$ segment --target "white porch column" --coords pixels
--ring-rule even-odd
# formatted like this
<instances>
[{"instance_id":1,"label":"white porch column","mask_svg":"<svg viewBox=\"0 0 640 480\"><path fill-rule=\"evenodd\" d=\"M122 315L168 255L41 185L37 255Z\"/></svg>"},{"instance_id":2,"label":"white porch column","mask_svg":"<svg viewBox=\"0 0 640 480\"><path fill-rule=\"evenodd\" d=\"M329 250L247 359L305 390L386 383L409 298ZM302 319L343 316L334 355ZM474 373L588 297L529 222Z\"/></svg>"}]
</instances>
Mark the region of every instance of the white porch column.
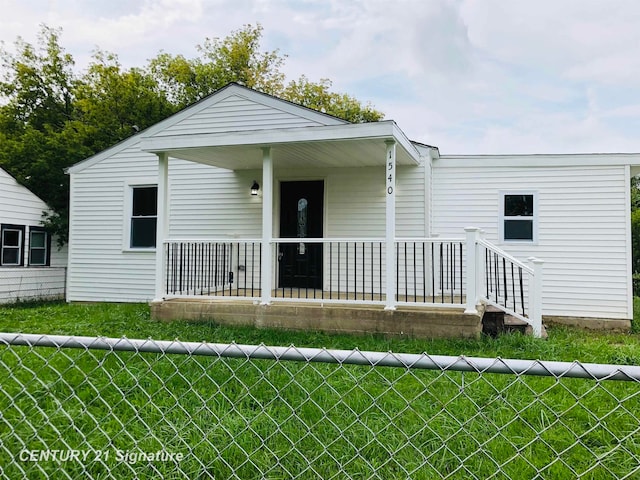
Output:
<instances>
[{"instance_id":1,"label":"white porch column","mask_svg":"<svg viewBox=\"0 0 640 480\"><path fill-rule=\"evenodd\" d=\"M396 144L395 140L385 140L386 148L385 176L386 178L386 280L386 295L385 310L396 310L396 268L395 241L395 227L396 221L395 217L396 173Z\"/></svg>"},{"instance_id":2,"label":"white porch column","mask_svg":"<svg viewBox=\"0 0 640 480\"><path fill-rule=\"evenodd\" d=\"M478 298L478 279L477 242L479 238L479 228L475 227L465 227L466 236L466 305L465 314L478 314L476 307Z\"/></svg>"},{"instance_id":3,"label":"white porch column","mask_svg":"<svg viewBox=\"0 0 640 480\"><path fill-rule=\"evenodd\" d=\"M168 236L169 219L168 196L168 155L166 152L158 153L158 173L157 196L157 216L156 239L156 260L155 283L155 297L154 301L161 301L165 295L164 281L166 273L164 257L165 249L164 242Z\"/></svg>"},{"instance_id":4,"label":"white porch column","mask_svg":"<svg viewBox=\"0 0 640 480\"><path fill-rule=\"evenodd\" d=\"M261 281L261 305L271 304L272 277L273 279L272 266L273 259L271 242L272 236L273 208L273 165L271 153L271 147L263 147L263 169L262 182L263 186L262 203L262 258Z\"/></svg>"}]
</instances>

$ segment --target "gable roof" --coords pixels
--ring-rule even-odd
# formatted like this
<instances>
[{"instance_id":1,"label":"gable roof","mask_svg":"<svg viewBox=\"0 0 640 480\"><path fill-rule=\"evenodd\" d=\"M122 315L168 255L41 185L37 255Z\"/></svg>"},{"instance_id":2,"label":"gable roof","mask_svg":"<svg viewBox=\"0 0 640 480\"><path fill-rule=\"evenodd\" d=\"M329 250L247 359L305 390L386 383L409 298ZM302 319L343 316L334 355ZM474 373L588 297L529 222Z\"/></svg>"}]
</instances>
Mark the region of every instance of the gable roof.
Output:
<instances>
[{"instance_id":1,"label":"gable roof","mask_svg":"<svg viewBox=\"0 0 640 480\"><path fill-rule=\"evenodd\" d=\"M288 127L349 125L349 122L338 118L234 83L230 83L207 97L165 119L130 137L66 169L66 174L78 173L115 154L140 142L143 138L158 137L187 131L196 133L253 130L272 128L277 125Z\"/></svg>"},{"instance_id":2,"label":"gable roof","mask_svg":"<svg viewBox=\"0 0 640 480\"><path fill-rule=\"evenodd\" d=\"M30 190L19 182L10 174L4 169L0 168L0 205L4 203L3 198L11 197L20 198L20 201L24 201L27 199L31 202L38 202L46 209L51 208L43 200Z\"/></svg>"}]
</instances>

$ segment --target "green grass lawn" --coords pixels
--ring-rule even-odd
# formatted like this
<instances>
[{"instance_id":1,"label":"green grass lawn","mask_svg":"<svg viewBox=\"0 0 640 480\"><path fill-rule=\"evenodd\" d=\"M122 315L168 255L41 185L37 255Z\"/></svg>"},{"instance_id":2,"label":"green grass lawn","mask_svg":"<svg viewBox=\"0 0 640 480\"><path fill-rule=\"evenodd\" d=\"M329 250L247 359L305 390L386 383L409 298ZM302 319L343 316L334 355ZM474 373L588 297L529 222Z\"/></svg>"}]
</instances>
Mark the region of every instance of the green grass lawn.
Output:
<instances>
[{"instance_id":1,"label":"green grass lawn","mask_svg":"<svg viewBox=\"0 0 640 480\"><path fill-rule=\"evenodd\" d=\"M318 332L301 332L245 327L232 328L217 325L213 322L156 322L150 318L148 305L142 304L83 304L43 303L0 307L0 331L11 332L38 333L137 338L151 338L162 340L204 341L219 343L233 342L247 344L288 345L340 349L353 349L415 353L427 352L431 354L535 359L640 365L640 334L590 332L577 329L556 327L551 329L548 340L542 341L519 335L509 335L494 339L485 336L477 340L422 340L403 338L386 338L379 336L361 336L326 334ZM640 316L640 298L635 298L636 314ZM640 320L633 323L635 330Z\"/></svg>"},{"instance_id":2,"label":"green grass lawn","mask_svg":"<svg viewBox=\"0 0 640 480\"><path fill-rule=\"evenodd\" d=\"M571 478L588 471L583 478L613 478L630 473L640 462L639 441L640 385L629 382L595 382L576 379L522 378L507 375L425 371L183 356L17 347L0 347L0 477L58 478L63 469L73 478L89 474L97 478L250 478L439 478L488 478L502 465L498 478ZM552 328L546 341L515 335L474 340L414 340L222 327L212 322L154 322L146 305L80 304L50 304L0 307L0 331L198 341L297 346L450 355L557 360L640 365L640 337L636 334L605 334L565 328ZM53 449L92 449L108 458L92 456L85 462L23 462L17 458L21 449ZM117 452L155 452L159 450L184 454L183 461L126 463L115 457Z\"/></svg>"}]
</instances>

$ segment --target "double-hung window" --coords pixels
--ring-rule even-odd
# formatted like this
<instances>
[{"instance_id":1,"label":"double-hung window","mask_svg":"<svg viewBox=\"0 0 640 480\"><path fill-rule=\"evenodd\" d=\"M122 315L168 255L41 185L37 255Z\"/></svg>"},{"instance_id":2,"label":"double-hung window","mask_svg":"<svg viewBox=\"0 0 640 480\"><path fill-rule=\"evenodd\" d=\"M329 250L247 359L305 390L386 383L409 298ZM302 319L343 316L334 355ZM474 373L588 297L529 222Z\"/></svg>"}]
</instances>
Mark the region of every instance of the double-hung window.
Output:
<instances>
[{"instance_id":1,"label":"double-hung window","mask_svg":"<svg viewBox=\"0 0 640 480\"><path fill-rule=\"evenodd\" d=\"M157 202L157 186L150 186L131 186L131 214L129 248L155 248L156 244Z\"/></svg>"},{"instance_id":2,"label":"double-hung window","mask_svg":"<svg viewBox=\"0 0 640 480\"><path fill-rule=\"evenodd\" d=\"M501 206L501 220L500 224L501 240L507 242L537 242L537 193L529 191L514 191L512 192L501 192L500 196Z\"/></svg>"},{"instance_id":3,"label":"double-hung window","mask_svg":"<svg viewBox=\"0 0 640 480\"><path fill-rule=\"evenodd\" d=\"M19 266L23 265L23 257L24 241L25 227L16 225L3 224L0 228L0 266Z\"/></svg>"},{"instance_id":4,"label":"double-hung window","mask_svg":"<svg viewBox=\"0 0 640 480\"><path fill-rule=\"evenodd\" d=\"M29 265L34 266L48 266L50 263L50 253L51 239L49 234L41 227L30 227L29 234Z\"/></svg>"}]
</instances>

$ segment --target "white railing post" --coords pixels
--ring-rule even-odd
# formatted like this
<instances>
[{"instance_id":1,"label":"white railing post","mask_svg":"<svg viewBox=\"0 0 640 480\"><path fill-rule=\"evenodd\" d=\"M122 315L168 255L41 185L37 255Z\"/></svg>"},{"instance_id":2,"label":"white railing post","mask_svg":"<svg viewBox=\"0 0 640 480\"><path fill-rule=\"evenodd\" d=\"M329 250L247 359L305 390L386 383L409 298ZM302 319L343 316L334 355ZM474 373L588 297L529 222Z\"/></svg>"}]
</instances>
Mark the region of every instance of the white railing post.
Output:
<instances>
[{"instance_id":1,"label":"white railing post","mask_svg":"<svg viewBox=\"0 0 640 480\"><path fill-rule=\"evenodd\" d=\"M528 261L533 264L533 269L534 273L529 285L529 309L530 321L533 331L534 337L540 338L542 335L542 299L543 277L543 267L544 261L534 257L529 257Z\"/></svg>"},{"instance_id":2,"label":"white railing post","mask_svg":"<svg viewBox=\"0 0 640 480\"><path fill-rule=\"evenodd\" d=\"M476 246L476 293L478 302L481 298L485 298L486 290L486 250L483 250L478 243ZM484 240L485 236L485 231L482 229L478 229L478 240Z\"/></svg>"},{"instance_id":3,"label":"white railing post","mask_svg":"<svg viewBox=\"0 0 640 480\"><path fill-rule=\"evenodd\" d=\"M477 242L479 238L479 228L475 227L465 227L466 237L466 308L464 312L466 314L477 314L478 312L476 307L478 298L477 281L478 281L477 268Z\"/></svg>"}]
</instances>

